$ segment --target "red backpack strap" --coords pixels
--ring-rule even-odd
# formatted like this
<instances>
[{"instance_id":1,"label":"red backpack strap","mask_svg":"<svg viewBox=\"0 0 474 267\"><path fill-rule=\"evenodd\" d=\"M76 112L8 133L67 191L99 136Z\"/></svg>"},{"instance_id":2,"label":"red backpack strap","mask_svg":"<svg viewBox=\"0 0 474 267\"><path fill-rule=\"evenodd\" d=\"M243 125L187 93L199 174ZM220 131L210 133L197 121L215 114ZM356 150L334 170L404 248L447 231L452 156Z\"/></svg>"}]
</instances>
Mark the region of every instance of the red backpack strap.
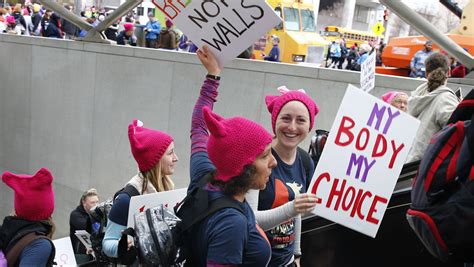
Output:
<instances>
[{"instance_id":1,"label":"red backpack strap","mask_svg":"<svg viewBox=\"0 0 474 267\"><path fill-rule=\"evenodd\" d=\"M454 134L458 137L456 146L454 154L449 163L446 175L446 181L450 181L454 179L456 175L456 164L458 160L464 138L465 130L464 132L465 126L464 121L460 121L456 123L456 131Z\"/></svg>"},{"instance_id":2,"label":"red backpack strap","mask_svg":"<svg viewBox=\"0 0 474 267\"><path fill-rule=\"evenodd\" d=\"M426 178L424 183L424 187L425 191L428 191L435 174L436 174L439 168L443 162L454 148L456 147L458 142L459 142L460 135L456 133L457 129L456 130L456 132L451 135L451 136L441 149L439 152L438 156L434 159L433 163L429 169L427 173ZM456 123L456 129L458 127Z\"/></svg>"}]
</instances>

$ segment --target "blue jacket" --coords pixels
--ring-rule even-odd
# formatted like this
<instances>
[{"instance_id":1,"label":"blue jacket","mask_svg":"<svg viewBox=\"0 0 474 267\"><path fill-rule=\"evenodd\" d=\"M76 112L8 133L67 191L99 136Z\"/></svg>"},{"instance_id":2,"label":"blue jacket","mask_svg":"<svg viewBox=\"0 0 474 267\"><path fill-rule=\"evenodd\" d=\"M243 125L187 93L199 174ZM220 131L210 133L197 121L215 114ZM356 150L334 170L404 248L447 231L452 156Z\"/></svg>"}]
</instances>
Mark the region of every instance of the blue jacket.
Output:
<instances>
[{"instance_id":1,"label":"blue jacket","mask_svg":"<svg viewBox=\"0 0 474 267\"><path fill-rule=\"evenodd\" d=\"M280 62L280 50L278 46L279 45L273 45L273 46L268 56L265 56L264 59L265 61L269 61Z\"/></svg>"},{"instance_id":2,"label":"blue jacket","mask_svg":"<svg viewBox=\"0 0 474 267\"><path fill-rule=\"evenodd\" d=\"M150 21L146 24L145 29L147 29L147 32L145 38L151 40L156 40L160 34L161 28L160 22L157 20L153 21Z\"/></svg>"}]
</instances>

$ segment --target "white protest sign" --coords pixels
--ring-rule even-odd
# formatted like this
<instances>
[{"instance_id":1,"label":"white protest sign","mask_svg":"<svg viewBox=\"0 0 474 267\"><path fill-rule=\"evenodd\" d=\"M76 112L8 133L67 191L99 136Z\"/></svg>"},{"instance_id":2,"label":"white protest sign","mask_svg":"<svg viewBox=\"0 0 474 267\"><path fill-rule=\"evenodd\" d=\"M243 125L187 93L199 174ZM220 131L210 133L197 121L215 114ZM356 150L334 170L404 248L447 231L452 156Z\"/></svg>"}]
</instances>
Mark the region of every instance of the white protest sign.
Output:
<instances>
[{"instance_id":1,"label":"white protest sign","mask_svg":"<svg viewBox=\"0 0 474 267\"><path fill-rule=\"evenodd\" d=\"M165 16L172 20L181 31L195 44L199 47L207 44L217 58L218 62L221 67L234 58L254 43L258 39L276 25L282 22L280 18L264 0L222 0L208 1L196 0L192 1L180 0L152 0L156 7L163 12Z\"/></svg>"},{"instance_id":2,"label":"white protest sign","mask_svg":"<svg viewBox=\"0 0 474 267\"><path fill-rule=\"evenodd\" d=\"M87 231L83 230L77 230L76 229L75 234L80 241L86 248L87 249L92 249L92 243L91 245L90 235Z\"/></svg>"},{"instance_id":3,"label":"white protest sign","mask_svg":"<svg viewBox=\"0 0 474 267\"><path fill-rule=\"evenodd\" d=\"M366 92L368 92L372 90L375 86L375 78L376 58L376 54L375 50L374 50L361 65L360 84L362 90Z\"/></svg>"},{"instance_id":4,"label":"white protest sign","mask_svg":"<svg viewBox=\"0 0 474 267\"><path fill-rule=\"evenodd\" d=\"M313 213L353 229L369 236L375 237L404 163L410 149L419 126L418 120L373 96L349 84L329 135L308 191L314 193L320 200Z\"/></svg>"},{"instance_id":5,"label":"white protest sign","mask_svg":"<svg viewBox=\"0 0 474 267\"><path fill-rule=\"evenodd\" d=\"M57 266L77 266L71 241L70 237L65 237L63 238L57 239L52 241L55 247L56 252L54 261L57 263Z\"/></svg>"},{"instance_id":6,"label":"white protest sign","mask_svg":"<svg viewBox=\"0 0 474 267\"><path fill-rule=\"evenodd\" d=\"M128 219L127 223L127 227L134 227L134 215L138 213L142 212L149 208L159 206L161 203L172 210L175 205L180 202L185 198L187 192L187 188L178 189L150 194L136 196L132 197L130 201Z\"/></svg>"}]
</instances>

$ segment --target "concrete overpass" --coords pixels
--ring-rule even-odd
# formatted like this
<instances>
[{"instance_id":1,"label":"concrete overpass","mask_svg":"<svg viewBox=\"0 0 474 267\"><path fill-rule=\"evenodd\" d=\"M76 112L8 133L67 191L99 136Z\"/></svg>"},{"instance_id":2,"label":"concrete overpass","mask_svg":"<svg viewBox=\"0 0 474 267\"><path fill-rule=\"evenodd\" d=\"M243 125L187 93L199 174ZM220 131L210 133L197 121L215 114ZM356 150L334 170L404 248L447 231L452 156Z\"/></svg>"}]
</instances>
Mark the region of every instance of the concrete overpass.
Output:
<instances>
[{"instance_id":1,"label":"concrete overpass","mask_svg":"<svg viewBox=\"0 0 474 267\"><path fill-rule=\"evenodd\" d=\"M188 173L190 145L189 134L192 108L206 72L194 54L73 41L9 35L0 34L0 126L0 171L9 171L23 173L33 173L42 166L48 167L55 175L54 187L56 198L56 209L53 217L57 225L56 238L68 235L69 227L69 214L78 203L82 192L91 187L97 188L103 199L109 197L134 175L137 169L130 152L126 126L135 118L139 118L149 127L165 131L174 136L180 162L174 178L177 187L186 187L189 179ZM225 116L241 115L262 123L267 129L271 128L270 117L264 104L264 94L275 93L278 86L286 85L290 88L304 88L317 102L321 110L315 121L315 128L330 129L333 120L348 83L359 84L359 75L355 72L235 59L222 73L220 94L214 110ZM423 81L415 79L376 75L376 87L371 93L378 97L389 90L411 91ZM13 206L13 192L1 182L0 189L0 217L8 215ZM451 88L464 87L466 93L474 84L473 80L452 80ZM309 137L301 147L308 148Z\"/></svg>"}]
</instances>

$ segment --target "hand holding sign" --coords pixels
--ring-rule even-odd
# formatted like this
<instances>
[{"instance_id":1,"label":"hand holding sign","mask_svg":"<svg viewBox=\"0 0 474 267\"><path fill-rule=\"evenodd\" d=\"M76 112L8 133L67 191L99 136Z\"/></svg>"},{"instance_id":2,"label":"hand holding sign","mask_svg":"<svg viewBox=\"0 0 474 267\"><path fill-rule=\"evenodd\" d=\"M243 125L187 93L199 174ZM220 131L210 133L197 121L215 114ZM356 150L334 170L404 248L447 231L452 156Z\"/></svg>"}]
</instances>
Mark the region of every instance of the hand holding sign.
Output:
<instances>
[{"instance_id":1,"label":"hand holding sign","mask_svg":"<svg viewBox=\"0 0 474 267\"><path fill-rule=\"evenodd\" d=\"M221 70L216 59L214 55L207 45L204 45L202 48L197 51L197 55L203 66L205 67L209 74L217 76L220 74Z\"/></svg>"},{"instance_id":2,"label":"hand holding sign","mask_svg":"<svg viewBox=\"0 0 474 267\"><path fill-rule=\"evenodd\" d=\"M295 211L299 214L304 214L312 211L315 207L319 200L316 196L316 195L309 193L305 193L303 194L299 194L295 196L294 203Z\"/></svg>"}]
</instances>

